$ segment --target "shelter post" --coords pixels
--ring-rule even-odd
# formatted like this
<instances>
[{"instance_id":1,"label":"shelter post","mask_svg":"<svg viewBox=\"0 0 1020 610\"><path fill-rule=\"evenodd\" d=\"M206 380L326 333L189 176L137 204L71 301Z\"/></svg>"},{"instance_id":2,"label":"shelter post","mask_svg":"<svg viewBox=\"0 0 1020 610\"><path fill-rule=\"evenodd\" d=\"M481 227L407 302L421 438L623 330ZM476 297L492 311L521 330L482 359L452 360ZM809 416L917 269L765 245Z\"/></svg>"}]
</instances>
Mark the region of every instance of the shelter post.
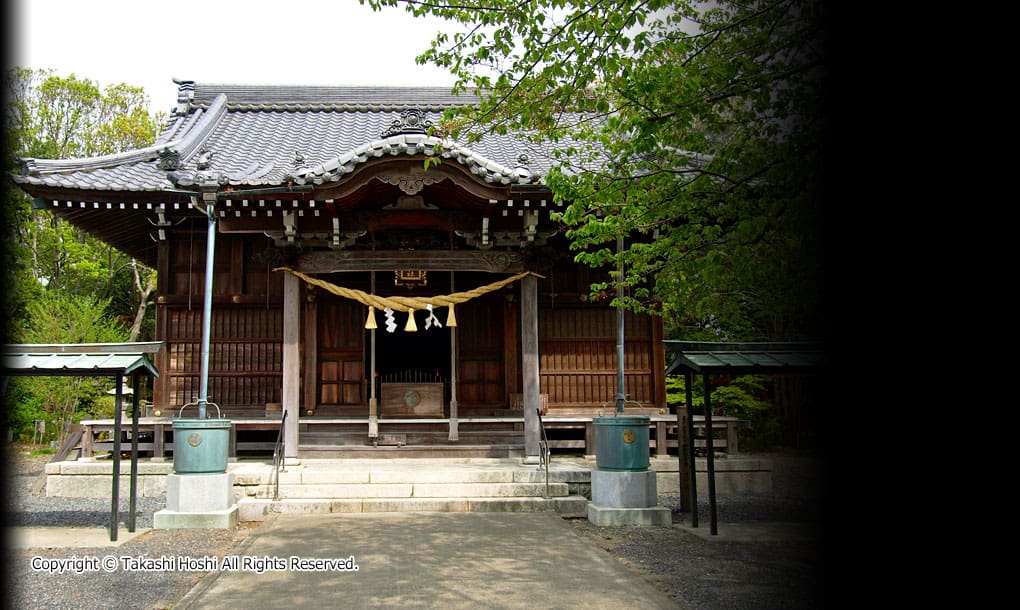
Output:
<instances>
[{"instance_id":1,"label":"shelter post","mask_svg":"<svg viewBox=\"0 0 1020 610\"><path fill-rule=\"evenodd\" d=\"M129 511L127 526L129 533L135 532L136 524L137 487L138 467L138 449L140 394L140 376L137 372L132 377L132 402L131 451Z\"/></svg>"},{"instance_id":2,"label":"shelter post","mask_svg":"<svg viewBox=\"0 0 1020 610\"><path fill-rule=\"evenodd\" d=\"M686 427L682 433L678 429L678 434L684 434L687 442L686 451L689 493L689 509L691 513L691 527L698 527L697 494L696 469L696 457L693 420L693 373L687 369L684 373L685 379L685 396L687 416Z\"/></svg>"},{"instance_id":3,"label":"shelter post","mask_svg":"<svg viewBox=\"0 0 1020 610\"><path fill-rule=\"evenodd\" d=\"M110 518L110 541L117 541L118 533L119 509L119 492L122 414L123 394L123 376L118 374L116 378L115 393L114 418L113 441L112 470L111 509Z\"/></svg>"},{"instance_id":4,"label":"shelter post","mask_svg":"<svg viewBox=\"0 0 1020 610\"><path fill-rule=\"evenodd\" d=\"M703 376L705 399L704 403L705 419L706 454L710 511L710 533L715 536L718 532L715 481L713 431L711 397L711 381L709 376L706 372Z\"/></svg>"}]
</instances>

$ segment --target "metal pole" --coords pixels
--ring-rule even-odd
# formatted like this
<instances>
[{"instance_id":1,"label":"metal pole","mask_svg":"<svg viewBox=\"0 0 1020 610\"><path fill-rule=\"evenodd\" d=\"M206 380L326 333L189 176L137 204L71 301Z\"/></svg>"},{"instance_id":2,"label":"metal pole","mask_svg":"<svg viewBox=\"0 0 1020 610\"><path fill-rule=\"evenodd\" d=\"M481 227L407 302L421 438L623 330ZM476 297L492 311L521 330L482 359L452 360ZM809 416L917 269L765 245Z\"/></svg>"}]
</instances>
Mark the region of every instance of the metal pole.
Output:
<instances>
[{"instance_id":1,"label":"metal pole","mask_svg":"<svg viewBox=\"0 0 1020 610\"><path fill-rule=\"evenodd\" d=\"M694 415L692 399L693 397L693 374L689 371L685 371L685 394L687 417L687 428L686 432L688 441L687 449L689 462L690 482L691 523L692 527L698 527L698 513L696 467L696 453L693 420Z\"/></svg>"},{"instance_id":2,"label":"metal pole","mask_svg":"<svg viewBox=\"0 0 1020 610\"><path fill-rule=\"evenodd\" d=\"M213 278L216 228L215 207L215 193L205 193L204 197L205 201L205 209L208 219L205 282L202 337L200 394L198 403L199 419L207 419L206 406L208 402L208 387L211 322L213 291Z\"/></svg>"},{"instance_id":3,"label":"metal pole","mask_svg":"<svg viewBox=\"0 0 1020 610\"><path fill-rule=\"evenodd\" d=\"M714 452L712 418L711 395L711 382L708 374L704 374L703 378L705 395L705 417L706 445L708 488L710 509L710 532L712 536L718 534L714 460Z\"/></svg>"},{"instance_id":4,"label":"metal pole","mask_svg":"<svg viewBox=\"0 0 1020 610\"><path fill-rule=\"evenodd\" d=\"M123 375L117 375L115 390L115 406L113 440L111 509L110 520L110 541L117 541L118 537L119 505L119 490L122 416L123 400Z\"/></svg>"},{"instance_id":5,"label":"metal pole","mask_svg":"<svg viewBox=\"0 0 1020 610\"><path fill-rule=\"evenodd\" d=\"M624 240L622 236L617 239L618 269L619 274L618 281L617 298L619 302L617 309L617 380L616 413L623 413L625 400L624 352L624 310L622 301L624 288L623 284L624 276L624 265L621 257L624 247Z\"/></svg>"},{"instance_id":6,"label":"metal pole","mask_svg":"<svg viewBox=\"0 0 1020 610\"><path fill-rule=\"evenodd\" d=\"M127 526L128 532L135 533L136 525L136 511L138 467L138 447L140 395L140 378L137 373L132 376L132 386L134 390L132 396L132 421L131 428L132 432L131 451L129 506L129 512Z\"/></svg>"}]
</instances>

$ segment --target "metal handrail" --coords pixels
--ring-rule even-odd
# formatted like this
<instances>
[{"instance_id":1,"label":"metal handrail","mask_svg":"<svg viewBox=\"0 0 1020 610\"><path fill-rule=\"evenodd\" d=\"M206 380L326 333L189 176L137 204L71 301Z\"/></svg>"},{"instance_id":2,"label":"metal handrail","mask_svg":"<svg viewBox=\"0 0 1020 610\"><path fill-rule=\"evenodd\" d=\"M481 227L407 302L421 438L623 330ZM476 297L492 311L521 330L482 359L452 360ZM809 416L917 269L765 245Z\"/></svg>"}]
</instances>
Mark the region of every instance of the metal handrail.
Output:
<instances>
[{"instance_id":1,"label":"metal handrail","mask_svg":"<svg viewBox=\"0 0 1020 610\"><path fill-rule=\"evenodd\" d=\"M283 411L282 415L280 428L274 449L274 453L273 457L274 461L273 469L275 477L274 490L274 501L279 501L279 476L285 460L284 455L285 444L284 437L285 423L287 415L287 411Z\"/></svg>"},{"instance_id":2,"label":"metal handrail","mask_svg":"<svg viewBox=\"0 0 1020 610\"><path fill-rule=\"evenodd\" d=\"M550 499L549 488L549 465L551 457L551 452L544 424L542 419L541 408L536 409L539 424L542 435L540 442L540 467L544 466L545 474L545 493L543 497L546 499Z\"/></svg>"}]
</instances>

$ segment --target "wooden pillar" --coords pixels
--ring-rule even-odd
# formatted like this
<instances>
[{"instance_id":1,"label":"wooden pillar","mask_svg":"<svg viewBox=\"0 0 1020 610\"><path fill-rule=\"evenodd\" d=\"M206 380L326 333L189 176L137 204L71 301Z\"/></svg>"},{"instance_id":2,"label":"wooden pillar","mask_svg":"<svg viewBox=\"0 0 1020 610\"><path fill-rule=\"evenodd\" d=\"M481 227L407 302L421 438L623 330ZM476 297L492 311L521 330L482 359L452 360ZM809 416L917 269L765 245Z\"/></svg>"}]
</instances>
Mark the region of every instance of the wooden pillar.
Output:
<instances>
[{"instance_id":1,"label":"wooden pillar","mask_svg":"<svg viewBox=\"0 0 1020 610\"><path fill-rule=\"evenodd\" d=\"M655 453L657 457L666 457L668 453L667 426L665 421L658 421L654 423L655 428L656 448Z\"/></svg>"},{"instance_id":2,"label":"wooden pillar","mask_svg":"<svg viewBox=\"0 0 1020 610\"><path fill-rule=\"evenodd\" d=\"M298 457L298 426L300 415L300 351L299 347L301 319L300 286L298 277L286 272L284 276L283 331L283 357L282 408L287 415L284 433L285 457Z\"/></svg>"},{"instance_id":3,"label":"wooden pillar","mask_svg":"<svg viewBox=\"0 0 1020 610\"><path fill-rule=\"evenodd\" d=\"M457 369L458 364L457 345L457 326L449 327L450 337L450 386L451 392L448 440L453 441L459 440L458 408L457 397L457 384L458 380ZM455 279L454 272L450 271L450 292L454 293Z\"/></svg>"},{"instance_id":4,"label":"wooden pillar","mask_svg":"<svg viewBox=\"0 0 1020 610\"><path fill-rule=\"evenodd\" d=\"M304 304L304 343L303 347L304 355L303 376L302 374L304 403L305 409L310 415L316 409L318 400L317 391L317 303L312 301Z\"/></svg>"},{"instance_id":5,"label":"wooden pillar","mask_svg":"<svg viewBox=\"0 0 1020 610\"><path fill-rule=\"evenodd\" d=\"M378 415L379 411L378 406L376 372L377 357L376 350L377 329L372 329L369 331L370 343L370 360L369 375L368 379L369 383L369 425L368 434L369 438L378 438L379 434L378 429ZM376 294L376 272L372 271L370 276L371 278L371 294Z\"/></svg>"},{"instance_id":6,"label":"wooden pillar","mask_svg":"<svg viewBox=\"0 0 1020 610\"><path fill-rule=\"evenodd\" d=\"M165 454L165 429L164 424L157 422L154 423L153 442L153 461L163 461Z\"/></svg>"},{"instance_id":7,"label":"wooden pillar","mask_svg":"<svg viewBox=\"0 0 1020 610\"><path fill-rule=\"evenodd\" d=\"M523 387L525 454L525 463L540 463L540 432L538 416L540 405L540 384L537 313L538 309L537 286L537 277L530 275L521 280L521 347Z\"/></svg>"}]
</instances>

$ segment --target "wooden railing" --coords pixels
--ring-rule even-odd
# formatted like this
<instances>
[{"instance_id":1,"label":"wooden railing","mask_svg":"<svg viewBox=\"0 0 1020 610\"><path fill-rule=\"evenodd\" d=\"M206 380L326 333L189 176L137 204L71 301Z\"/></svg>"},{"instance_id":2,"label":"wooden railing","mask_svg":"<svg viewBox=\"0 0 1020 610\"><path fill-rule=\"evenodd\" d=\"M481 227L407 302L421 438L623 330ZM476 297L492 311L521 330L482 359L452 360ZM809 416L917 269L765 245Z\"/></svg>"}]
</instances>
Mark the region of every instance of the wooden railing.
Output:
<instances>
[{"instance_id":1,"label":"wooden railing","mask_svg":"<svg viewBox=\"0 0 1020 610\"><path fill-rule=\"evenodd\" d=\"M542 419L543 432L547 434L556 431L571 430L575 432L555 435L559 437L546 439L548 449L566 449L589 454L594 454L594 425L590 416L562 417L546 414ZM238 451L251 451L271 455L276 447L274 441L238 439L238 432L255 431L278 432L281 428L281 418L253 418L249 419L232 419L229 440L229 456L236 457ZM172 420L165 418L142 418L139 422L139 452L160 458L172 453ZM82 420L81 457L91 457L97 452L113 451L113 420ZM671 449L675 454L678 442L676 414L650 416L649 445L655 456L666 456ZM716 434L713 438L713 446L716 451L732 454L739 452L739 430L747 425L747 421L738 418L717 416L713 417L712 426ZM367 418L309 418L300 420L301 428L310 432L317 426L335 427L342 426L349 428L363 425L367 434L368 422ZM389 426L405 426L410 424L427 427L448 426L450 420L433 418L413 419L382 419L377 422L381 433ZM485 425L502 423L523 425L523 416L508 417L480 417L458 418L458 426L463 430L470 429L474 424ZM702 449L706 446L704 416L694 415L695 449ZM130 424L122 423L122 434L129 434ZM107 439L97 440L105 431Z\"/></svg>"},{"instance_id":2,"label":"wooden railing","mask_svg":"<svg viewBox=\"0 0 1020 610\"><path fill-rule=\"evenodd\" d=\"M163 458L173 453L173 437L172 420L168 418L140 418L138 425L139 440L138 447L139 453L149 453L152 457ZM236 457L238 451L262 451L268 454L272 452L276 442L238 440L237 432L251 430L277 432L281 427L281 418L256 418L254 419L231 419L228 451L229 457ZM80 443L81 457L93 457L95 453L113 451L114 447L113 437L114 421L110 420L83 420L80 424L82 428L82 435ZM130 422L123 422L121 428L122 434L130 434ZM99 440L105 432L105 439Z\"/></svg>"},{"instance_id":3,"label":"wooden railing","mask_svg":"<svg viewBox=\"0 0 1020 610\"><path fill-rule=\"evenodd\" d=\"M593 454L595 445L594 438L594 425L591 417L556 417L547 415L544 419L545 428L550 431L567 429L584 430L584 439L553 439L548 442L553 449L574 449L583 450L587 454ZM677 436L676 432L677 420L675 414L650 416L649 444L657 456L666 456L669 450L677 448ZM717 416L712 418L712 427L715 432L724 432L723 438L713 437L714 450L728 453L739 453L739 430L747 425L747 421L739 418ZM706 445L704 416L694 415L695 447L703 449Z\"/></svg>"}]
</instances>

